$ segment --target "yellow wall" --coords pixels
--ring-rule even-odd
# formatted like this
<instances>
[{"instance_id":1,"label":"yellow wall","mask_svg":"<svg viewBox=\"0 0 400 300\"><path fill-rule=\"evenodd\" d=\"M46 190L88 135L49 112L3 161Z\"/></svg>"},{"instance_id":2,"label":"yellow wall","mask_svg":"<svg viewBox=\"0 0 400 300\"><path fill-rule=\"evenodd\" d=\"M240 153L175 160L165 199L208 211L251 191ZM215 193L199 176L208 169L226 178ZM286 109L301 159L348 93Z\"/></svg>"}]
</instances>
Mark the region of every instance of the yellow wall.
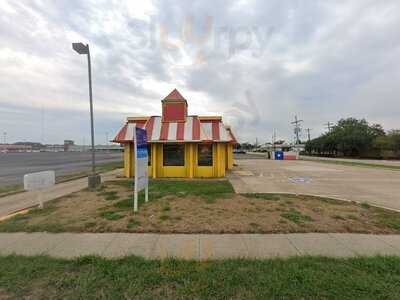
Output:
<instances>
[{"instance_id":1,"label":"yellow wall","mask_svg":"<svg viewBox=\"0 0 400 300\"><path fill-rule=\"evenodd\" d=\"M149 166L149 175L154 178L163 177L182 177L186 178L201 177L225 177L225 170L233 167L233 158L232 153L233 149L231 144L221 143L213 143L213 166L197 166L198 156L198 143L185 143L185 166L163 166L163 145L161 144L155 143L151 145L152 156L151 154L151 166ZM134 173L133 148L130 144L125 144L124 163L125 170L124 173L126 177L133 177Z\"/></svg>"},{"instance_id":2,"label":"yellow wall","mask_svg":"<svg viewBox=\"0 0 400 300\"><path fill-rule=\"evenodd\" d=\"M233 145L231 144L227 144L226 147L226 167L228 170L233 168Z\"/></svg>"},{"instance_id":3,"label":"yellow wall","mask_svg":"<svg viewBox=\"0 0 400 300\"><path fill-rule=\"evenodd\" d=\"M132 144L129 143L124 145L124 176L129 178L132 177L133 177L133 164L132 166L133 160L133 149Z\"/></svg>"}]
</instances>

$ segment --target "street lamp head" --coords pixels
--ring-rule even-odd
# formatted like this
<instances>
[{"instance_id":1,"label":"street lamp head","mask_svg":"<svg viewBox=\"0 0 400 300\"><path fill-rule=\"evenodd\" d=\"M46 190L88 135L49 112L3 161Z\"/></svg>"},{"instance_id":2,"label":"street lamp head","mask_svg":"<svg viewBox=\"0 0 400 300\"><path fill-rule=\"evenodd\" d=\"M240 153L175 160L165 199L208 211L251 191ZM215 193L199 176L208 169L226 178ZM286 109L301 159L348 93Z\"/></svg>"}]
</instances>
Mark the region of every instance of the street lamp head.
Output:
<instances>
[{"instance_id":1,"label":"street lamp head","mask_svg":"<svg viewBox=\"0 0 400 300\"><path fill-rule=\"evenodd\" d=\"M88 45L84 45L83 43L72 43L72 47L77 53L82 54L87 54L89 53L89 49Z\"/></svg>"}]
</instances>

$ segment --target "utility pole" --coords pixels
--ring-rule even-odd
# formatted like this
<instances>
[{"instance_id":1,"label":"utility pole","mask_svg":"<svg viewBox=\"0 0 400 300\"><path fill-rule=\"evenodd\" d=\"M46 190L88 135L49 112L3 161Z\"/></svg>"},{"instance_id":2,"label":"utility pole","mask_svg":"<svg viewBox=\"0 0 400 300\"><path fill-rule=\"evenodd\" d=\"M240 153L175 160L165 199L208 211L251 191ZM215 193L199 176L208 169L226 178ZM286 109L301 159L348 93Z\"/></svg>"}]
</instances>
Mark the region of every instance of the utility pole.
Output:
<instances>
[{"instance_id":1,"label":"utility pole","mask_svg":"<svg viewBox=\"0 0 400 300\"><path fill-rule=\"evenodd\" d=\"M328 132L330 132L334 124L335 123L327 122L328 123L324 124L328 130Z\"/></svg>"},{"instance_id":2,"label":"utility pole","mask_svg":"<svg viewBox=\"0 0 400 300\"><path fill-rule=\"evenodd\" d=\"M41 142L43 146L45 144L44 139L44 105L42 105L41 112Z\"/></svg>"},{"instance_id":3,"label":"utility pole","mask_svg":"<svg viewBox=\"0 0 400 300\"><path fill-rule=\"evenodd\" d=\"M299 144L300 142L299 136L301 132L301 130L300 123L304 121L303 120L299 120L297 117L297 115L295 115L295 121L290 123L294 125L294 131L296 138L296 144Z\"/></svg>"},{"instance_id":4,"label":"utility pole","mask_svg":"<svg viewBox=\"0 0 400 300\"><path fill-rule=\"evenodd\" d=\"M310 136L310 131L313 129L308 128L306 129L308 137L308 138L309 143L311 139Z\"/></svg>"},{"instance_id":5,"label":"utility pole","mask_svg":"<svg viewBox=\"0 0 400 300\"><path fill-rule=\"evenodd\" d=\"M95 165L95 152L94 129L93 103L92 86L92 82L91 61L91 57L90 53L89 44L84 45L83 43L72 43L72 47L74 51L81 55L87 55L88 72L89 92L90 115L91 135L91 144L92 166L92 171L88 178L88 185L90 189L94 189L101 184L101 178L99 174L96 174Z\"/></svg>"},{"instance_id":6,"label":"utility pole","mask_svg":"<svg viewBox=\"0 0 400 300\"><path fill-rule=\"evenodd\" d=\"M6 143L6 141L7 137L6 139L7 135L7 132L3 132L3 141L5 145Z\"/></svg>"},{"instance_id":7,"label":"utility pole","mask_svg":"<svg viewBox=\"0 0 400 300\"><path fill-rule=\"evenodd\" d=\"M272 141L273 150L275 153L275 149L276 145L275 147L276 139L276 130L275 129L273 130Z\"/></svg>"}]
</instances>

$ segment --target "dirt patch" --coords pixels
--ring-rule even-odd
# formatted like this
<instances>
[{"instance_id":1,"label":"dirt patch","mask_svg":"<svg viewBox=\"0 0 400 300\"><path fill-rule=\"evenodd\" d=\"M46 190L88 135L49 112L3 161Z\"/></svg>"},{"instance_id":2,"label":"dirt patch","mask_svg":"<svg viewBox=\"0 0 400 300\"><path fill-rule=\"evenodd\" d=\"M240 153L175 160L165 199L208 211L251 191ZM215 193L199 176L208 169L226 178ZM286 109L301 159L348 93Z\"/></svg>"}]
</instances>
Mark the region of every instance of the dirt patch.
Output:
<instances>
[{"instance_id":1,"label":"dirt patch","mask_svg":"<svg viewBox=\"0 0 400 300\"><path fill-rule=\"evenodd\" d=\"M374 222L375 214L372 209L364 209L353 203L326 202L316 199L305 199L300 197L284 196L276 200L266 200L254 199L240 195L234 194L218 199L213 203L206 203L203 198L190 196L183 198L164 198L155 203L143 206L139 214L133 218L139 223L132 231L141 232L184 233L278 233L301 232L352 232L375 233L394 233L399 231ZM171 208L166 213L164 209L167 205Z\"/></svg>"},{"instance_id":2,"label":"dirt patch","mask_svg":"<svg viewBox=\"0 0 400 300\"><path fill-rule=\"evenodd\" d=\"M12 297L8 294L10 293L7 293L5 289L0 288L0 300L5 300L12 299Z\"/></svg>"},{"instance_id":3,"label":"dirt patch","mask_svg":"<svg viewBox=\"0 0 400 300\"><path fill-rule=\"evenodd\" d=\"M196 186L202 193L194 192L194 186L182 191L186 185L177 184L179 191L171 189L168 193L162 186L150 193L150 203L144 203L141 196L140 209L138 213L133 212L132 194L129 181L109 182L96 192L83 191L61 198L51 203L43 210L35 210L27 214L0 223L0 231L103 232L146 232L169 233L280 233L303 232L372 233L387 234L400 233L400 214L366 205L308 196L257 194L244 195L232 193L222 185L216 190L216 186L205 181L204 186ZM207 193L207 186L213 186L211 191Z\"/></svg>"}]
</instances>

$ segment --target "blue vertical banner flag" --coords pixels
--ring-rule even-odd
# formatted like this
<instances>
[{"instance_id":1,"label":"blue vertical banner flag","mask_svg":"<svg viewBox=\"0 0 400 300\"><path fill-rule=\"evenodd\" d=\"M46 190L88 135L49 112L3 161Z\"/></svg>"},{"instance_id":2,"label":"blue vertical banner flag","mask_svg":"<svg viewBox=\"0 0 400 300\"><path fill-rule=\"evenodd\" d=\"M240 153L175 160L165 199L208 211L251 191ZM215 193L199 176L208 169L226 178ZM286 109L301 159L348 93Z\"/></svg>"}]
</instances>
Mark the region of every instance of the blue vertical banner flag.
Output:
<instances>
[{"instance_id":1,"label":"blue vertical banner flag","mask_svg":"<svg viewBox=\"0 0 400 300\"><path fill-rule=\"evenodd\" d=\"M134 212L138 211L138 194L141 190L145 189L145 201L148 202L148 166L147 133L145 129L135 127L133 136L134 148L134 168L135 172L134 177Z\"/></svg>"}]
</instances>

